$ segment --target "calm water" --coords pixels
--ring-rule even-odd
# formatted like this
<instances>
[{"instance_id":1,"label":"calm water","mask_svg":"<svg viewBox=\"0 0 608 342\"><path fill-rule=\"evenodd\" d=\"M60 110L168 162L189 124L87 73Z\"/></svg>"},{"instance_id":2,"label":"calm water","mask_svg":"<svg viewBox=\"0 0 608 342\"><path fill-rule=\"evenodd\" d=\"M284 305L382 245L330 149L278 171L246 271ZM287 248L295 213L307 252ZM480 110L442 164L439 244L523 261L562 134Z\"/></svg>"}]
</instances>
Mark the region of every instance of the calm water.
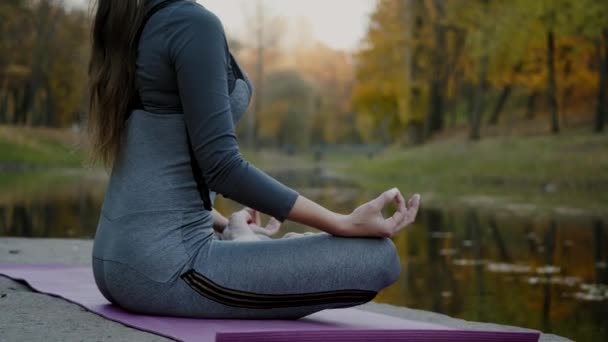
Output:
<instances>
[{"instance_id":1,"label":"calm water","mask_svg":"<svg viewBox=\"0 0 608 342\"><path fill-rule=\"evenodd\" d=\"M415 226L393 238L401 256L402 272L399 281L378 295L376 301L434 311L469 320L484 321L535 328L581 341L608 341L608 223L593 217L559 218L542 215L523 217L478 211L465 208L423 209ZM93 238L104 187L103 182L79 180L58 182L36 180L0 187L0 236L82 238ZM319 172L285 172L275 175L308 196L335 210L346 212L373 196L355 185L332 178ZM231 202L221 200L216 204L219 210L225 212L239 208ZM306 227L288 223L282 230L307 231Z\"/></svg>"}]
</instances>

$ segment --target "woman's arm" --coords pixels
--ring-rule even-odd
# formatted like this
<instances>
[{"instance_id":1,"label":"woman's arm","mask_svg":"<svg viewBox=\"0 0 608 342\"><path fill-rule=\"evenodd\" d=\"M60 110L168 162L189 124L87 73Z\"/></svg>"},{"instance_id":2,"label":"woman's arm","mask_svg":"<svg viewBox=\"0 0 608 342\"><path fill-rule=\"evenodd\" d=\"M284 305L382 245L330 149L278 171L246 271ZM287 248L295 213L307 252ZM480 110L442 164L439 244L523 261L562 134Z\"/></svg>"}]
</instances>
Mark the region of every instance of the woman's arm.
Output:
<instances>
[{"instance_id":1,"label":"woman's arm","mask_svg":"<svg viewBox=\"0 0 608 342\"><path fill-rule=\"evenodd\" d=\"M222 25L217 17L195 2L183 2L172 10L165 18L167 26L164 35L167 52L167 59L173 66L186 126L192 145L195 157L209 189L235 201L283 221L293 206L298 196L296 191L284 185L247 162L240 153L233 122L228 85L228 66L230 62L228 48Z\"/></svg>"},{"instance_id":2,"label":"woman's arm","mask_svg":"<svg viewBox=\"0 0 608 342\"><path fill-rule=\"evenodd\" d=\"M420 203L420 195L415 194L406 202L398 189L394 188L385 192L375 199L358 207L350 214L346 215L335 213L300 195L289 214L288 219L322 230L333 235L350 236L391 237L408 225L414 222ZM383 209L392 201L397 205L397 209L391 217L385 219L382 214Z\"/></svg>"},{"instance_id":3,"label":"woman's arm","mask_svg":"<svg viewBox=\"0 0 608 342\"><path fill-rule=\"evenodd\" d=\"M239 150L232 117L228 84L229 53L222 25L217 17L196 2L184 2L174 8L173 12L166 16L167 29L163 31L167 52L167 58L173 66L187 130L190 137L196 160L199 165L209 189L249 207L274 217L281 222L287 218L337 235L354 236L390 236L413 220L418 206L411 203L412 210L406 208L403 198L397 189L391 189L377 199L363 205L349 215L336 214L305 198L244 160ZM382 216L382 208L393 199L400 207L393 217L385 220Z\"/></svg>"}]
</instances>

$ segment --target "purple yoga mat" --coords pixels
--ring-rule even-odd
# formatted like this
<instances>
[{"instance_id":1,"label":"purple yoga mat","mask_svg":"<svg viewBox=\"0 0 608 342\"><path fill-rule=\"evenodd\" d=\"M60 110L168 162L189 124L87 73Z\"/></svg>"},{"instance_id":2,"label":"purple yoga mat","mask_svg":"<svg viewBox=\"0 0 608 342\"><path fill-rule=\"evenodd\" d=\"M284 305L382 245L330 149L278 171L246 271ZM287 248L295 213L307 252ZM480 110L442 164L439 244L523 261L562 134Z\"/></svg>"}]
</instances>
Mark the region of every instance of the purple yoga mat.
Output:
<instances>
[{"instance_id":1,"label":"purple yoga mat","mask_svg":"<svg viewBox=\"0 0 608 342\"><path fill-rule=\"evenodd\" d=\"M95 285L90 267L51 265L0 265L0 274L13 279L24 280L36 291L66 299L106 318L134 328L181 341L214 341L223 342L242 341L246 342L263 341L385 341L428 341L439 342L450 341L527 342L538 341L539 333L534 332L462 331L435 324L408 320L351 308L326 310L313 314L298 320L229 320L195 319L137 315L129 313L111 304L100 294Z\"/></svg>"}]
</instances>

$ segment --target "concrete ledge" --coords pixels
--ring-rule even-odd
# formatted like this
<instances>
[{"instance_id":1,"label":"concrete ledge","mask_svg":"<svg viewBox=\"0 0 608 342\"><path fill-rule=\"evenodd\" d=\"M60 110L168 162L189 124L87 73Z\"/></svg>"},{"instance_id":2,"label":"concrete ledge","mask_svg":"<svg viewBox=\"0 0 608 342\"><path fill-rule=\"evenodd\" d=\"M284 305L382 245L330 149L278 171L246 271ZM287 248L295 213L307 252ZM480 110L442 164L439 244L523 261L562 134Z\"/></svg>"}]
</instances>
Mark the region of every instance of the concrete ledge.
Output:
<instances>
[{"instance_id":1,"label":"concrete ledge","mask_svg":"<svg viewBox=\"0 0 608 342\"><path fill-rule=\"evenodd\" d=\"M0 334L4 341L28 341L32 340L59 341L169 341L168 339L136 330L106 319L85 310L79 306L57 298L33 292L26 286L0 276L0 305L2 313L0 317ZM92 240L0 238L0 264L52 264L89 265L91 260ZM451 327L467 329L521 331L530 331L528 329L489 323L470 322L431 312L411 309L376 303L367 303L357 308L418 321L437 323ZM540 340L544 342L560 342L569 340L555 335L543 334Z\"/></svg>"}]
</instances>

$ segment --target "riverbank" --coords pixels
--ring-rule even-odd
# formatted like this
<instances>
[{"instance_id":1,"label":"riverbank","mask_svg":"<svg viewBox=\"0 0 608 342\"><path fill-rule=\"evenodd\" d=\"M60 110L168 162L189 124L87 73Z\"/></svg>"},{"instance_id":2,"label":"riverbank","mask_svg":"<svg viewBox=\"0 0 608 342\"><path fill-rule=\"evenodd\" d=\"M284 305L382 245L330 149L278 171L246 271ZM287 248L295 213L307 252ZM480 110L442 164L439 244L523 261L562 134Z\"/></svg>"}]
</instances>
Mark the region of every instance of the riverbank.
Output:
<instances>
[{"instance_id":1,"label":"riverbank","mask_svg":"<svg viewBox=\"0 0 608 342\"><path fill-rule=\"evenodd\" d=\"M541 213L556 215L589 215L608 218L608 148L608 134L595 134L582 130L570 130L557 136L543 135L491 136L477 142L470 142L461 134L447 134L424 145L410 148L391 147L377 154L340 152L336 151L324 153L319 161L313 158L313 152L289 156L271 150L251 151L243 148L243 153L252 163L269 172L285 169L321 168L339 177L350 179L364 189L377 192L396 185L405 193L421 192L427 207L469 206L493 211L497 210L526 215ZM26 174L42 170L66 168L76 170L82 168L84 157L80 136L74 130L0 126L0 188L20 182L25 178L37 178ZM102 170L95 175L104 174Z\"/></svg>"},{"instance_id":2,"label":"riverbank","mask_svg":"<svg viewBox=\"0 0 608 342\"><path fill-rule=\"evenodd\" d=\"M81 167L84 155L79 134L75 131L70 129L64 129L33 127L23 127L0 125L0 171L17 171L41 168L56 167Z\"/></svg>"},{"instance_id":3,"label":"riverbank","mask_svg":"<svg viewBox=\"0 0 608 342\"><path fill-rule=\"evenodd\" d=\"M599 135L583 132L568 132L558 136L490 137L478 142L471 142L458 136L433 141L421 146L408 149L398 148L388 148L380 154L370 158L362 155L328 154L322 163L342 175L355 181L365 188L379 191L397 185L404 193L421 192L426 205L434 205L444 207L454 205L469 205L474 207L525 213L534 212L551 212L555 214L573 215L580 214L608 217L608 154L608 134Z\"/></svg>"},{"instance_id":4,"label":"riverbank","mask_svg":"<svg viewBox=\"0 0 608 342\"><path fill-rule=\"evenodd\" d=\"M106 341L168 341L167 339L129 328L117 323L109 321L87 311L76 305L57 298L32 292L28 287L0 276L0 305L4 314L0 316L0 335L8 341L40 340L42 335L47 342L60 341L87 340ZM9 238L0 238L0 264L55 264L86 265L90 264L92 240L33 239ZM430 312L410 309L372 302L362 305L357 308L419 321L437 323L456 328L519 331L526 329L487 323L469 322ZM543 334L540 340L544 342L561 342L570 340L555 335Z\"/></svg>"}]
</instances>

